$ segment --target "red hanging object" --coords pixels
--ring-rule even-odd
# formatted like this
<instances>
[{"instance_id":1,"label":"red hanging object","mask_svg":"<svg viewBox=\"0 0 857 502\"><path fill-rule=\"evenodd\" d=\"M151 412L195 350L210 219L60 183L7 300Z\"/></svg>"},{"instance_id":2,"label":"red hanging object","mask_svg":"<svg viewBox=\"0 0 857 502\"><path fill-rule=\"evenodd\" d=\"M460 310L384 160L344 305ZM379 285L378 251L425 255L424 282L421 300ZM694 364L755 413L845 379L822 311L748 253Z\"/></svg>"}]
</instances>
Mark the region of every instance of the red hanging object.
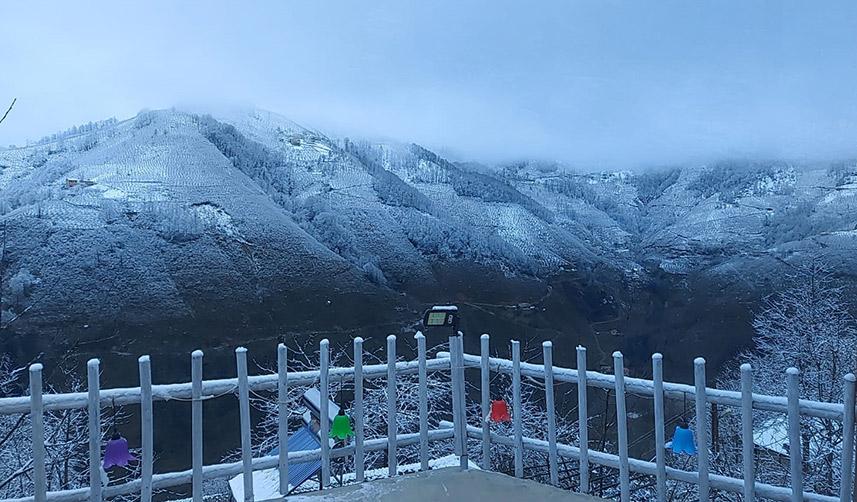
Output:
<instances>
[{"instance_id":1,"label":"red hanging object","mask_svg":"<svg viewBox=\"0 0 857 502\"><path fill-rule=\"evenodd\" d=\"M511 418L508 404L503 400L492 400L489 418L493 422L497 423L506 422L511 422Z\"/></svg>"}]
</instances>

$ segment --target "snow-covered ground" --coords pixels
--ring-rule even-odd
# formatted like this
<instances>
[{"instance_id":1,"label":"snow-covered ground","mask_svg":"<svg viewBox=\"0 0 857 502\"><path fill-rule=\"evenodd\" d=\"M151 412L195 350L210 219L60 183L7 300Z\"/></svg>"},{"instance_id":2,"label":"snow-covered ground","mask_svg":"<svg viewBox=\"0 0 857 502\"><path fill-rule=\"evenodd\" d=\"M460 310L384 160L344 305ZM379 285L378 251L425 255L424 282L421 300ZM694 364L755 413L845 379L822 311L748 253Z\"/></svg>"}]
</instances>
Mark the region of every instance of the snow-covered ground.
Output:
<instances>
[{"instance_id":1,"label":"snow-covered ground","mask_svg":"<svg viewBox=\"0 0 857 502\"><path fill-rule=\"evenodd\" d=\"M279 498L279 477L277 469L266 469L253 472L253 495L255 501L267 501ZM448 455L443 457L428 460L430 469L438 469L460 466L460 458L455 455ZM229 479L229 486L234 500L244 501L243 475L239 475ZM366 470L364 474L367 482L388 478L388 468ZM316 478L311 478L297 489L295 493L303 493L316 492L320 489ZM420 468L420 463L397 465L397 475L403 475L418 472ZM344 485L356 483L355 473L346 473L342 476ZM469 460L469 468L478 470L479 466Z\"/></svg>"},{"instance_id":2,"label":"snow-covered ground","mask_svg":"<svg viewBox=\"0 0 857 502\"><path fill-rule=\"evenodd\" d=\"M456 468L447 468L380 480L317 493L288 497L289 502L316 502L322 500L332 502L430 502L441 500L479 502L511 502L534 501L583 502L604 501L595 497L580 494L524 479L514 478L500 473L474 470L461 471ZM272 499L272 502L283 499Z\"/></svg>"}]
</instances>

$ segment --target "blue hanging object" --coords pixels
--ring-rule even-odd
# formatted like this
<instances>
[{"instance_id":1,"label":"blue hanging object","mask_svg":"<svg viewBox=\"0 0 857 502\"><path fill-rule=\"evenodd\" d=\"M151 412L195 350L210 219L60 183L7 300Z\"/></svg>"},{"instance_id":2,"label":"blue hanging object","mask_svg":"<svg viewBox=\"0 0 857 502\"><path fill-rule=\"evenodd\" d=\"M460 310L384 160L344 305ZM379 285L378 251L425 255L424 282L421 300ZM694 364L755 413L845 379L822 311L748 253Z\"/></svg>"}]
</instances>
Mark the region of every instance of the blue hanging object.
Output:
<instances>
[{"instance_id":1,"label":"blue hanging object","mask_svg":"<svg viewBox=\"0 0 857 502\"><path fill-rule=\"evenodd\" d=\"M674 453L678 454L697 455L697 449L694 440L694 435L685 422L681 422L676 426L672 442L672 448Z\"/></svg>"}]
</instances>

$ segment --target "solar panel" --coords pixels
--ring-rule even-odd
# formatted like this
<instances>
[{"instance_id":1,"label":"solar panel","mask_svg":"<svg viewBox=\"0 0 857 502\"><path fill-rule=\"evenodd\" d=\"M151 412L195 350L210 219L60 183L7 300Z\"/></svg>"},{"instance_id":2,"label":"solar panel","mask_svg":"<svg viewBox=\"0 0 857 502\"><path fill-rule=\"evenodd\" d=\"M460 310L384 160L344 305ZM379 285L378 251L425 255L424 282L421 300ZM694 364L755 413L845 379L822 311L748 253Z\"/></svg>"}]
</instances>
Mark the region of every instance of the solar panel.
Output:
<instances>
[{"instance_id":1,"label":"solar panel","mask_svg":"<svg viewBox=\"0 0 857 502\"><path fill-rule=\"evenodd\" d=\"M321 467L321 459L304 462L289 463L289 478L290 490L294 490L315 474ZM320 443L317 435L313 431L310 426L306 425L290 435L288 442L288 448L290 452L313 450L320 448ZM279 447L275 447L269 454L270 457L279 453Z\"/></svg>"}]
</instances>

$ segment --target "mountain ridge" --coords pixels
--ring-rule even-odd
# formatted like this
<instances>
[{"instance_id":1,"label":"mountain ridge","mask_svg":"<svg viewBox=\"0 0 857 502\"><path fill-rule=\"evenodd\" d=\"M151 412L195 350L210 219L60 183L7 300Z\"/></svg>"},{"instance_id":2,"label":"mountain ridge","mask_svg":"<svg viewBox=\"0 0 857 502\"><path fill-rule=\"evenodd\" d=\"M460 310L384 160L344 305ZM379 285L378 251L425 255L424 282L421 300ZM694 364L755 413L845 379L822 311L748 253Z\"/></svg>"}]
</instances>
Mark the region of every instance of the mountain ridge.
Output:
<instances>
[{"instance_id":1,"label":"mountain ridge","mask_svg":"<svg viewBox=\"0 0 857 502\"><path fill-rule=\"evenodd\" d=\"M781 161L730 161L634 174L628 172L572 173L543 162L522 162L485 169L449 161L418 145L331 138L268 111L205 115L174 110L146 111L127 121L108 120L52 137L40 144L0 151L0 218L7 247L3 257L4 323L38 326L71 321L83 323L138 322L154 319L194 319L256 304L270 319L312 323L292 302L313 302L312 313L343 303L336 322L355 313L380 317L359 304L392 305L401 313L438 298L480 300L477 288L506 290L501 299L514 304L514 284L550 282L566 274L589 276L611 270L628 289L641 288L656 274L760 275L811 255L825 254L839 270L849 270L857 231L857 162L842 162L808 168ZM447 272L465 264L481 271L464 290L450 289Z\"/></svg>"}]
</instances>

